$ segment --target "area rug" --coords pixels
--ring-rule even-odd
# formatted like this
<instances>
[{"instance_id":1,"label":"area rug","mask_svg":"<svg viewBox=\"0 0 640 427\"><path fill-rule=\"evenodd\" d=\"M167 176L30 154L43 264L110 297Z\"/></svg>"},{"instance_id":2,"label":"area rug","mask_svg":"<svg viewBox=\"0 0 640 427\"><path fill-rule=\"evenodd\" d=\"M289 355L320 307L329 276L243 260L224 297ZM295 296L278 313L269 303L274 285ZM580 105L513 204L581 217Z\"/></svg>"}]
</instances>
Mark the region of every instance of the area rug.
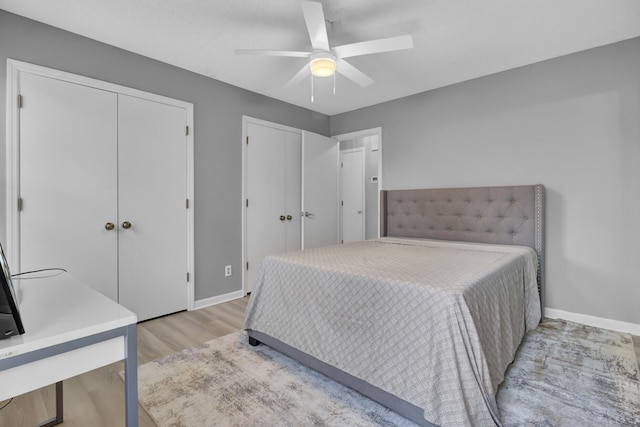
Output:
<instances>
[{"instance_id":1,"label":"area rug","mask_svg":"<svg viewBox=\"0 0 640 427\"><path fill-rule=\"evenodd\" d=\"M356 392L335 382L264 345L251 348L244 333L234 333L140 366L138 373L139 402L159 427L248 426L273 427L282 426L415 426L402 417Z\"/></svg>"},{"instance_id":2,"label":"area rug","mask_svg":"<svg viewBox=\"0 0 640 427\"><path fill-rule=\"evenodd\" d=\"M245 426L414 426L414 424L384 407L265 346L250 347L243 333L235 333L139 366L139 402L160 427ZM528 334L496 397L504 426L640 426L640 383L636 358L630 336L562 321L545 319L538 329Z\"/></svg>"},{"instance_id":3,"label":"area rug","mask_svg":"<svg viewBox=\"0 0 640 427\"><path fill-rule=\"evenodd\" d=\"M537 329L526 336L498 391L497 400L503 426L640 426L640 374L631 335L561 320L544 319Z\"/></svg>"}]
</instances>

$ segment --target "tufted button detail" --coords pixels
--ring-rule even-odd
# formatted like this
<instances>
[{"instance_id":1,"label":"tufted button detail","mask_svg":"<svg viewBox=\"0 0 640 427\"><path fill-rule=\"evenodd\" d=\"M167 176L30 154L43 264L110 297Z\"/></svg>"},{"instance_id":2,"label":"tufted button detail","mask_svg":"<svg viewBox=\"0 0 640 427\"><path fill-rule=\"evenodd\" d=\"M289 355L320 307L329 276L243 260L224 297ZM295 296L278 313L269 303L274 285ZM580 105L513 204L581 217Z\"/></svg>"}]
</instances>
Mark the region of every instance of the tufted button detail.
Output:
<instances>
[{"instance_id":1,"label":"tufted button detail","mask_svg":"<svg viewBox=\"0 0 640 427\"><path fill-rule=\"evenodd\" d=\"M512 199L511 202L512 204L515 203L515 199Z\"/></svg>"},{"instance_id":2,"label":"tufted button detail","mask_svg":"<svg viewBox=\"0 0 640 427\"><path fill-rule=\"evenodd\" d=\"M528 217L526 216L523 217L524 220L528 220Z\"/></svg>"}]
</instances>

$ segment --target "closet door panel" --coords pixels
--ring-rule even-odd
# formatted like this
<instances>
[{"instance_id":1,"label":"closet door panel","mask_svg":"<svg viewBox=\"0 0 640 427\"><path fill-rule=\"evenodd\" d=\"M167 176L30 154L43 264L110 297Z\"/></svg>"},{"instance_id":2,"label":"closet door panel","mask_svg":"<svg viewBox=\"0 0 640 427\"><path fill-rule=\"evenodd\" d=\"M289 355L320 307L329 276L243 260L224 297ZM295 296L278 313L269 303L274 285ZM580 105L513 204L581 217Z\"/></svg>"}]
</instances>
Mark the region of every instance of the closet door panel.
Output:
<instances>
[{"instance_id":1,"label":"closet door panel","mask_svg":"<svg viewBox=\"0 0 640 427\"><path fill-rule=\"evenodd\" d=\"M254 124L248 124L247 133L250 141L246 153L246 195L248 202L246 209L246 256L249 267L246 272L245 283L245 292L251 292L261 263L265 256L285 251L284 234L286 225L285 199L284 187L285 183L285 142L286 132L266 126ZM282 215L285 219L281 220Z\"/></svg>"},{"instance_id":2,"label":"closet door panel","mask_svg":"<svg viewBox=\"0 0 640 427\"><path fill-rule=\"evenodd\" d=\"M22 72L19 84L24 103L20 111L20 155L19 168L20 196L23 200L23 210L19 213L20 247L20 270L24 271L55 267L65 268L71 274L112 299L117 301L117 229L106 230L107 223L117 224L117 95L111 92Z\"/></svg>"},{"instance_id":3,"label":"closet door panel","mask_svg":"<svg viewBox=\"0 0 640 427\"><path fill-rule=\"evenodd\" d=\"M119 303L137 313L139 321L187 309L188 239L186 198L187 190L186 109L124 95L119 95L118 106L118 141L119 271Z\"/></svg>"},{"instance_id":4,"label":"closet door panel","mask_svg":"<svg viewBox=\"0 0 640 427\"><path fill-rule=\"evenodd\" d=\"M302 210L310 214L302 218L303 240L303 248L307 249L338 244L338 202L339 144L337 140L309 132L303 131L303 163L302 183L303 189Z\"/></svg>"},{"instance_id":5,"label":"closet door panel","mask_svg":"<svg viewBox=\"0 0 640 427\"><path fill-rule=\"evenodd\" d=\"M286 132L284 136L285 143L284 174L285 214L287 218L285 230L285 250L289 251L301 249L301 206L302 184L301 180L302 174L302 146L301 135L296 133Z\"/></svg>"}]
</instances>

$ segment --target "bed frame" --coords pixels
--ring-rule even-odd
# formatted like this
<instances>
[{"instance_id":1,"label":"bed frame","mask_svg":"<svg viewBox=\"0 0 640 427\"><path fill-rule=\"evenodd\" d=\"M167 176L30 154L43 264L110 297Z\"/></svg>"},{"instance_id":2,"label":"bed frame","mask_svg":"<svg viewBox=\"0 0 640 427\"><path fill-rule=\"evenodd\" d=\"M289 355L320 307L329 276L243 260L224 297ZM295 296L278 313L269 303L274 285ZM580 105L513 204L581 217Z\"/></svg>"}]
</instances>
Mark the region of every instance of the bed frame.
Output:
<instances>
[{"instance_id":1,"label":"bed frame","mask_svg":"<svg viewBox=\"0 0 640 427\"><path fill-rule=\"evenodd\" d=\"M538 257L537 281L542 310L544 305L544 185L483 187L440 189L390 190L381 192L380 235L394 237L411 237L455 241L527 246L535 250ZM391 409L421 426L436 427L425 420L422 409L345 372L340 370L263 333L250 330L248 334L250 345L265 344L327 376L357 391Z\"/></svg>"}]
</instances>

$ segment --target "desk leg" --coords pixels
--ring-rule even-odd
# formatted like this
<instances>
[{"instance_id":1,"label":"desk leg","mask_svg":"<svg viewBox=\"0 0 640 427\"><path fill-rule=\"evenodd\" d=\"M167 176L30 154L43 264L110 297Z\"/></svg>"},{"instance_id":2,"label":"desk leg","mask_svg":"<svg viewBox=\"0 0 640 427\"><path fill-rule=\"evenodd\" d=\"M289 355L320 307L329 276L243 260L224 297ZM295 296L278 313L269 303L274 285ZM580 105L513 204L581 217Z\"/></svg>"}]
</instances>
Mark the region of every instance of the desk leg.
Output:
<instances>
[{"instance_id":1,"label":"desk leg","mask_svg":"<svg viewBox=\"0 0 640 427\"><path fill-rule=\"evenodd\" d=\"M125 407L126 413L125 418L127 427L138 427L138 392L137 369L137 339L136 324L127 325L127 332L125 338L125 358L124 362L125 366Z\"/></svg>"},{"instance_id":2,"label":"desk leg","mask_svg":"<svg viewBox=\"0 0 640 427\"><path fill-rule=\"evenodd\" d=\"M56 416L38 425L37 427L52 427L57 425L63 423L63 383L64 382L60 381L55 384L56 389L55 393L56 407Z\"/></svg>"}]
</instances>

